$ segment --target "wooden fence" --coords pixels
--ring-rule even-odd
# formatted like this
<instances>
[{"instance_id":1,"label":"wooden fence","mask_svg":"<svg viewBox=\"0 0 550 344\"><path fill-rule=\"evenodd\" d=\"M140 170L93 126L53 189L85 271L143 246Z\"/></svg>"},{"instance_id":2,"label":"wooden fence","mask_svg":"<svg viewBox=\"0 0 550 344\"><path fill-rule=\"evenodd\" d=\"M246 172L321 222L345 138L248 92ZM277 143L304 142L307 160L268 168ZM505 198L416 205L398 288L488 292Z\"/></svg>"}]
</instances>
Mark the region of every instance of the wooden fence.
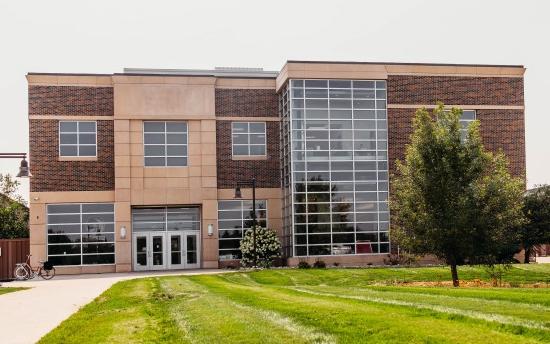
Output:
<instances>
[{"instance_id":1,"label":"wooden fence","mask_svg":"<svg viewBox=\"0 0 550 344\"><path fill-rule=\"evenodd\" d=\"M29 238L23 239L0 239L0 280L8 280L13 278L13 272L15 268L16 263L26 262L25 261L29 253L30 247Z\"/></svg>"}]
</instances>

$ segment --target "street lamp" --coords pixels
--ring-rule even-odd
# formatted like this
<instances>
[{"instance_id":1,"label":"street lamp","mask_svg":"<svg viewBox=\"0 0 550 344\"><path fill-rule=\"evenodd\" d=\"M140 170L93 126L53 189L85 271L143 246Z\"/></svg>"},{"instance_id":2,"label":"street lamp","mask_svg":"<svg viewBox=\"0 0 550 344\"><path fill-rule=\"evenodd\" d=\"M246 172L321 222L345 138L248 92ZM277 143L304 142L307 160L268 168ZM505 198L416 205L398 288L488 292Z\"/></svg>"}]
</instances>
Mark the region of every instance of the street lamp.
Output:
<instances>
[{"instance_id":1,"label":"street lamp","mask_svg":"<svg viewBox=\"0 0 550 344\"><path fill-rule=\"evenodd\" d=\"M252 188L252 205L253 209L252 214L253 241L254 261L254 267L257 267L256 233L256 179L253 177L251 181L243 181L237 182L237 185L235 189L235 194L234 198L238 199L242 199L241 186L247 186Z\"/></svg>"},{"instance_id":2,"label":"street lamp","mask_svg":"<svg viewBox=\"0 0 550 344\"><path fill-rule=\"evenodd\" d=\"M19 173L15 176L21 178L25 178L32 177L32 175L30 172L29 168L28 163L26 160L27 153L0 153L0 158L22 158L19 169Z\"/></svg>"}]
</instances>

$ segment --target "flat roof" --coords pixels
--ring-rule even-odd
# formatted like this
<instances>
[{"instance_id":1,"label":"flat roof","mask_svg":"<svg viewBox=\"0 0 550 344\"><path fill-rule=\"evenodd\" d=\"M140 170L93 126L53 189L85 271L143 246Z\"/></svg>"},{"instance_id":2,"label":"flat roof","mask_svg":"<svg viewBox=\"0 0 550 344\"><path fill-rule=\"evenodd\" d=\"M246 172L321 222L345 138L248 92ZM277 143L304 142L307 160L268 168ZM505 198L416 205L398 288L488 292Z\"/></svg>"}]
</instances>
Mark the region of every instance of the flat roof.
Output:
<instances>
[{"instance_id":1,"label":"flat roof","mask_svg":"<svg viewBox=\"0 0 550 344\"><path fill-rule=\"evenodd\" d=\"M232 67L216 67L213 69L168 69L146 68L124 68L122 73L113 73L109 74L95 73L50 73L30 72L26 75L90 76L112 76L116 75L141 76L206 76L224 78L276 78L280 75L280 71L267 71L262 68ZM365 65L414 66L454 67L485 67L508 68L524 68L524 65L507 65L485 64L463 64L441 63L425 63L403 62L380 62L358 61L323 61L301 60L287 60L285 64L332 64Z\"/></svg>"},{"instance_id":2,"label":"flat roof","mask_svg":"<svg viewBox=\"0 0 550 344\"><path fill-rule=\"evenodd\" d=\"M431 66L438 66L471 67L504 67L521 68L525 67L522 65L507 65L485 64L463 64L441 63L426 63L404 62L376 62L354 61L322 61L300 60L287 60L287 63L296 63L319 64L361 64L384 65L392 65Z\"/></svg>"}]
</instances>

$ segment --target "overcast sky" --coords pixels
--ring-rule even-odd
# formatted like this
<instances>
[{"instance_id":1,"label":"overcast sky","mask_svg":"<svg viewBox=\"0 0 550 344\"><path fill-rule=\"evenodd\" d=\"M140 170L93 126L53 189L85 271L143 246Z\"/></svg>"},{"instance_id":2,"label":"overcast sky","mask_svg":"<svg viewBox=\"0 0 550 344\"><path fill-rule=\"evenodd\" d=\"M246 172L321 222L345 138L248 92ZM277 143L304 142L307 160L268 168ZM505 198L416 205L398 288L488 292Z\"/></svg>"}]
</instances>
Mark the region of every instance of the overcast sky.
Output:
<instances>
[{"instance_id":1,"label":"overcast sky","mask_svg":"<svg viewBox=\"0 0 550 344\"><path fill-rule=\"evenodd\" d=\"M550 114L548 110L550 87L550 48L548 44L550 1L346 1L342 0L320 1L206 1L113 1L12 1L0 0L0 152L28 152L27 87L25 77L26 72L102 73L121 72L124 67L163 68L212 68L216 66L263 67L267 70L279 70L287 59L492 64L521 64L527 67L525 79L527 160L528 186L550 182ZM17 173L19 160L2 160L0 164L0 173ZM23 180L22 194L27 198L28 181Z\"/></svg>"}]
</instances>

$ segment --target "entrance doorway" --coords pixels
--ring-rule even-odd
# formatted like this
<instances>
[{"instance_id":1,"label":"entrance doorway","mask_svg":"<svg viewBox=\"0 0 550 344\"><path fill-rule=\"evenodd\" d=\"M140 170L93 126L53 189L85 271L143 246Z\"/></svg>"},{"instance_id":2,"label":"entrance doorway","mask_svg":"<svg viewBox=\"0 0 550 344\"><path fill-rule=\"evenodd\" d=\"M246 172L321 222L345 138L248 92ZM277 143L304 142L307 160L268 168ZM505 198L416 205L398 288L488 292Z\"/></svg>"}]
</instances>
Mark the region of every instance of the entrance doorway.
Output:
<instances>
[{"instance_id":1,"label":"entrance doorway","mask_svg":"<svg viewBox=\"0 0 550 344\"><path fill-rule=\"evenodd\" d=\"M133 237L134 257L134 270L138 271L151 270L182 269L189 269L200 268L199 259L199 243L198 232L168 232L164 233L154 232L145 232L135 233Z\"/></svg>"},{"instance_id":2,"label":"entrance doorway","mask_svg":"<svg viewBox=\"0 0 550 344\"><path fill-rule=\"evenodd\" d=\"M137 208L132 211L133 240L132 244L133 252L133 266L135 271L179 269L189 269L200 268L200 215L199 208Z\"/></svg>"}]
</instances>

